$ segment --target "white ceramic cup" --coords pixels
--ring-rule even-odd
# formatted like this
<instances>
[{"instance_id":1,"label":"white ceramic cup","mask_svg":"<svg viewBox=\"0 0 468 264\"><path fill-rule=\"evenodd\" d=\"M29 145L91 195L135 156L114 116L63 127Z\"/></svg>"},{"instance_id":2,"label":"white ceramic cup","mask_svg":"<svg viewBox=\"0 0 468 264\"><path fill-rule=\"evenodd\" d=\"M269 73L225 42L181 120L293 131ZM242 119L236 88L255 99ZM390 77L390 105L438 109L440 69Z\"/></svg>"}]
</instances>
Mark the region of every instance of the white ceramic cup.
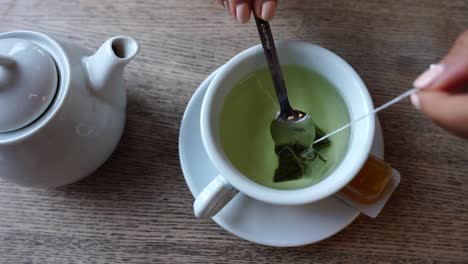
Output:
<instances>
[{"instance_id":1,"label":"white ceramic cup","mask_svg":"<svg viewBox=\"0 0 468 264\"><path fill-rule=\"evenodd\" d=\"M336 193L350 182L358 173L368 158L373 140L375 127L375 117L371 116L357 123L351 127L348 149L340 164L324 179L318 183L302 189L292 190L278 190L263 186L253 181L239 171L230 161L222 148L219 130L220 116L225 97L235 85L257 69L267 67L262 47L257 45L242 52L233 58L219 70L210 85L204 98L201 111L201 133L205 149L212 163L217 169L219 174L200 194L196 199L194 206L195 217L208 218L213 216L225 206L239 191L252 198L268 203L282 205L296 205L310 203L326 198ZM280 41L276 43L281 64L291 64L305 67L321 75L337 88L346 101L351 119L355 119L373 110L372 100L365 85L353 68L337 55L326 49L309 43L290 41Z\"/></svg>"}]
</instances>

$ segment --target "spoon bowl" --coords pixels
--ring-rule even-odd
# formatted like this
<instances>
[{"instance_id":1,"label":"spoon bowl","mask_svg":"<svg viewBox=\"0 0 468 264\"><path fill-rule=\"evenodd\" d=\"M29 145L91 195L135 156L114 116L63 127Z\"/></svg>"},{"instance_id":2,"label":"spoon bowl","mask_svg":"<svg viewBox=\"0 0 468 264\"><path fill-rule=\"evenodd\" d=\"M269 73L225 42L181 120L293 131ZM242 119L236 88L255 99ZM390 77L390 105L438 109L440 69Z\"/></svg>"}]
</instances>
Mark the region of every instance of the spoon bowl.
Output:
<instances>
[{"instance_id":1,"label":"spoon bowl","mask_svg":"<svg viewBox=\"0 0 468 264\"><path fill-rule=\"evenodd\" d=\"M311 116L301 111L294 110L298 113L298 118L294 118L288 119L282 118L280 114L273 120L271 124L270 129L271 134L276 146L290 144L297 144L306 147L310 146L313 142L316 137L316 127L314 122Z\"/></svg>"}]
</instances>

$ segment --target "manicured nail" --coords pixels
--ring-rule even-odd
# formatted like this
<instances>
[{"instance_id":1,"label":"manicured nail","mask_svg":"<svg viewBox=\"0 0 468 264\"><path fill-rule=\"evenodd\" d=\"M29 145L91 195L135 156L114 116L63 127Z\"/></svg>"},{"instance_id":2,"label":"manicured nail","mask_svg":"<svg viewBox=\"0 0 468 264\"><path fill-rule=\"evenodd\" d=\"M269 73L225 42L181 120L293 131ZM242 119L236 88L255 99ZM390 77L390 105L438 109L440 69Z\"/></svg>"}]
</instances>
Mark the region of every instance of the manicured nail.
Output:
<instances>
[{"instance_id":1,"label":"manicured nail","mask_svg":"<svg viewBox=\"0 0 468 264\"><path fill-rule=\"evenodd\" d=\"M418 110L419 110L421 106L420 105L420 99L418 94L412 94L410 98L412 105Z\"/></svg>"},{"instance_id":2,"label":"manicured nail","mask_svg":"<svg viewBox=\"0 0 468 264\"><path fill-rule=\"evenodd\" d=\"M445 67L441 64L433 64L433 65L416 79L413 84L416 88L425 88L428 86L443 73Z\"/></svg>"},{"instance_id":3,"label":"manicured nail","mask_svg":"<svg viewBox=\"0 0 468 264\"><path fill-rule=\"evenodd\" d=\"M244 23L248 22L250 15L251 10L249 8L248 4L244 3L243 3L236 5L237 20L242 23Z\"/></svg>"},{"instance_id":4,"label":"manicured nail","mask_svg":"<svg viewBox=\"0 0 468 264\"><path fill-rule=\"evenodd\" d=\"M275 13L276 5L274 1L272 0L267 0L263 3L261 11L261 17L263 20L268 21L272 19Z\"/></svg>"}]
</instances>

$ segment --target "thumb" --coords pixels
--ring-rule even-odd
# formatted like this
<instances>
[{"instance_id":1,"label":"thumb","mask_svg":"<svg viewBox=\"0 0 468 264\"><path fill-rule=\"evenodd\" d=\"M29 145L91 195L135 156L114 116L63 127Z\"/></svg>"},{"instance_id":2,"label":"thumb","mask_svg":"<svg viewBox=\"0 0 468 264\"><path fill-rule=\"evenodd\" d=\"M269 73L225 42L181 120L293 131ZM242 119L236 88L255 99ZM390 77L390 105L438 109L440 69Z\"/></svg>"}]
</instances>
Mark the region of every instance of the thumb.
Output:
<instances>
[{"instance_id":1,"label":"thumb","mask_svg":"<svg viewBox=\"0 0 468 264\"><path fill-rule=\"evenodd\" d=\"M452 94L441 91L433 90L423 90L422 92L411 95L411 101L415 107L428 116L438 125L458 136L468 139L468 94Z\"/></svg>"},{"instance_id":2,"label":"thumb","mask_svg":"<svg viewBox=\"0 0 468 264\"><path fill-rule=\"evenodd\" d=\"M426 88L438 90L442 90L452 92L456 90L468 82L468 30L467 30L457 38L452 48L444 58L440 64L433 65L425 72L414 81L414 86L420 88Z\"/></svg>"}]
</instances>

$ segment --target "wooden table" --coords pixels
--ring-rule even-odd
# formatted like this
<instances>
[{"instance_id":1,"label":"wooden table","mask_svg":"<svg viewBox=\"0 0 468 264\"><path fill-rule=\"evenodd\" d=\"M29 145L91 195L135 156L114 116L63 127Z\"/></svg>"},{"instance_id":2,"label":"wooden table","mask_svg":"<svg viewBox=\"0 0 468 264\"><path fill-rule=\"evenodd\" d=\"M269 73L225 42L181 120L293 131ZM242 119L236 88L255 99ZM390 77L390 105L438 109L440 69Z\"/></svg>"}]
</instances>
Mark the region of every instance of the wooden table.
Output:
<instances>
[{"instance_id":1,"label":"wooden table","mask_svg":"<svg viewBox=\"0 0 468 264\"><path fill-rule=\"evenodd\" d=\"M380 216L374 220L361 216L350 226L332 238L316 244L298 248L277 249L246 242L225 231L211 221L195 219L192 212L193 199L184 181L178 158L178 136L180 121L187 103L201 81L212 71L237 53L259 42L254 24L239 25L211 0L96 1L86 0L63 1L41 0L1 0L0 5L0 31L28 29L46 32L94 49L110 36L121 34L134 36L141 43L141 53L128 67L125 76L128 89L128 121L121 144L108 162L93 175L73 185L53 190L28 190L0 180L0 263L300 263L468 263L468 144L435 126L406 102L395 106L380 114L384 131L387 160L403 175L401 184ZM430 64L440 59L460 33L468 27L468 1L408 0L380 1L311 1L283 0L272 26L278 39L296 39L317 43L339 54L357 70L369 88L377 106L409 87L413 79Z\"/></svg>"}]
</instances>

